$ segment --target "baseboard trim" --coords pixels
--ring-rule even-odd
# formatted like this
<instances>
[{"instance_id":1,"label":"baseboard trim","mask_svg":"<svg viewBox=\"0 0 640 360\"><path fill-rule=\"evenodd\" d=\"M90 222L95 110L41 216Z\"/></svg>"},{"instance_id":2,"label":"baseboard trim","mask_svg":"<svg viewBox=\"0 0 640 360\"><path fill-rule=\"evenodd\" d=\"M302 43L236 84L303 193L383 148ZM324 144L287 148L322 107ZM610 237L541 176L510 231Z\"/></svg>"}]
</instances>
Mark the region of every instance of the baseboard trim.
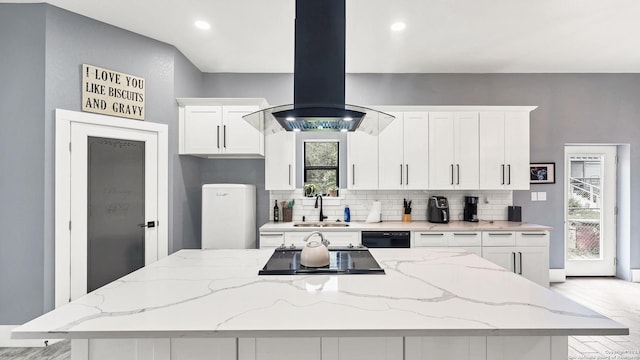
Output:
<instances>
[{"instance_id":1,"label":"baseboard trim","mask_svg":"<svg viewBox=\"0 0 640 360\"><path fill-rule=\"evenodd\" d=\"M549 279L551 283L564 282L566 281L566 273L565 269L550 269L549 272Z\"/></svg>"},{"instance_id":2,"label":"baseboard trim","mask_svg":"<svg viewBox=\"0 0 640 360\"><path fill-rule=\"evenodd\" d=\"M45 340L41 339L11 339L11 331L20 325L0 325L0 347L45 347ZM53 340L48 342L49 346L50 345L60 340Z\"/></svg>"},{"instance_id":3,"label":"baseboard trim","mask_svg":"<svg viewBox=\"0 0 640 360\"><path fill-rule=\"evenodd\" d=\"M640 282L640 269L631 269L631 281L634 282Z\"/></svg>"}]
</instances>

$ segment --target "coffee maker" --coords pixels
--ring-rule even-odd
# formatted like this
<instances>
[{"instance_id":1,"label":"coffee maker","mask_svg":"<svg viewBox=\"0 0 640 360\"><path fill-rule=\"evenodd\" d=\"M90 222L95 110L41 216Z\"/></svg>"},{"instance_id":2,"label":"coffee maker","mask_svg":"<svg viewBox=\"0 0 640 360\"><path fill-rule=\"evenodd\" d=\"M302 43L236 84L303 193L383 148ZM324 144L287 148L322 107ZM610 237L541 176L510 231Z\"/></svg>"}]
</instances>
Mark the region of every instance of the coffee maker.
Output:
<instances>
[{"instance_id":1,"label":"coffee maker","mask_svg":"<svg viewBox=\"0 0 640 360\"><path fill-rule=\"evenodd\" d=\"M428 221L434 223L449 223L449 207L448 202L446 197L440 196L433 196L428 199L427 218Z\"/></svg>"},{"instance_id":2,"label":"coffee maker","mask_svg":"<svg viewBox=\"0 0 640 360\"><path fill-rule=\"evenodd\" d=\"M478 222L477 209L478 201L478 197L472 196L465 196L465 200L464 215L463 220L465 221L474 222Z\"/></svg>"}]
</instances>

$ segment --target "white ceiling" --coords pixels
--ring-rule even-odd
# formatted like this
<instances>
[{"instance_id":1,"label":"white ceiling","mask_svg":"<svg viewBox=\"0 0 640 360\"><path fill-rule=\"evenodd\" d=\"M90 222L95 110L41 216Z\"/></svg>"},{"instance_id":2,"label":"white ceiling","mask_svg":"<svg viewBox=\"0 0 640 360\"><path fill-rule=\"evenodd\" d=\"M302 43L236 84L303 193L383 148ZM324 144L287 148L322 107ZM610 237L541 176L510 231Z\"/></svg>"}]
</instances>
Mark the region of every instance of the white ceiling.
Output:
<instances>
[{"instance_id":1,"label":"white ceiling","mask_svg":"<svg viewBox=\"0 0 640 360\"><path fill-rule=\"evenodd\" d=\"M347 0L347 73L508 73L601 72L640 73L640 45L637 41L640 34L640 0ZM293 72L294 0L50 0L50 4L174 45L203 72ZM393 33L388 29L393 21L406 21L407 27L403 33ZM207 20L213 26L207 31L198 30L192 24L198 19ZM0 0L0 2L35 2L39 1Z\"/></svg>"}]
</instances>

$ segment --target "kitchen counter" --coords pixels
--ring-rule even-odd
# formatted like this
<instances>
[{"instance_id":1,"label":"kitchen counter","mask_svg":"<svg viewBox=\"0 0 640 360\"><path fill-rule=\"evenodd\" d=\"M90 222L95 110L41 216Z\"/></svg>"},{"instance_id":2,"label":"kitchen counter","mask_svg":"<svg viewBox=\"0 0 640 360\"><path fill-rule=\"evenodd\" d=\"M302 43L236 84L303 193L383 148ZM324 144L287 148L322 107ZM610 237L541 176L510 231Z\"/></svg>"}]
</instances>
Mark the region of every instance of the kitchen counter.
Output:
<instances>
[{"instance_id":1,"label":"kitchen counter","mask_svg":"<svg viewBox=\"0 0 640 360\"><path fill-rule=\"evenodd\" d=\"M446 224L438 224L425 221L414 221L410 222L394 221L388 221L377 223L353 222L341 224L349 224L349 226L329 227L320 227L294 226L294 224L304 224L301 222L269 222L260 227L260 231L311 231L320 229L324 232L329 231L398 231L402 230L407 231L510 231L545 231L552 230L551 227L523 222L495 221L481 221L477 222L451 221Z\"/></svg>"},{"instance_id":2,"label":"kitchen counter","mask_svg":"<svg viewBox=\"0 0 640 360\"><path fill-rule=\"evenodd\" d=\"M472 336L527 335L615 335L628 334L628 328L477 256L457 249L371 249L372 254L386 271L386 275L368 275L258 276L257 272L272 254L272 250L183 250L141 269L19 327L13 331L14 338L106 338L129 337L143 338L200 337L249 337L272 336L300 337L319 336L403 336L456 335Z\"/></svg>"}]
</instances>

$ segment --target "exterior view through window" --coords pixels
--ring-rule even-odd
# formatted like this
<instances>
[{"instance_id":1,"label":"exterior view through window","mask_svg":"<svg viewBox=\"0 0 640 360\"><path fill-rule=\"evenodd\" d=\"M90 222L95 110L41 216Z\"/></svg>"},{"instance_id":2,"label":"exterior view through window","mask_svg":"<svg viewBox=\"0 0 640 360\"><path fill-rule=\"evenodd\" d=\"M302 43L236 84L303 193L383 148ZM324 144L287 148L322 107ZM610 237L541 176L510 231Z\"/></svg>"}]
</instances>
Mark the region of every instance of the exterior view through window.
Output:
<instances>
[{"instance_id":1,"label":"exterior view through window","mask_svg":"<svg viewBox=\"0 0 640 360\"><path fill-rule=\"evenodd\" d=\"M306 196L314 196L318 194L325 195L337 196L339 173L339 143L335 141L328 142L326 141L309 141L304 143L304 190Z\"/></svg>"}]
</instances>

